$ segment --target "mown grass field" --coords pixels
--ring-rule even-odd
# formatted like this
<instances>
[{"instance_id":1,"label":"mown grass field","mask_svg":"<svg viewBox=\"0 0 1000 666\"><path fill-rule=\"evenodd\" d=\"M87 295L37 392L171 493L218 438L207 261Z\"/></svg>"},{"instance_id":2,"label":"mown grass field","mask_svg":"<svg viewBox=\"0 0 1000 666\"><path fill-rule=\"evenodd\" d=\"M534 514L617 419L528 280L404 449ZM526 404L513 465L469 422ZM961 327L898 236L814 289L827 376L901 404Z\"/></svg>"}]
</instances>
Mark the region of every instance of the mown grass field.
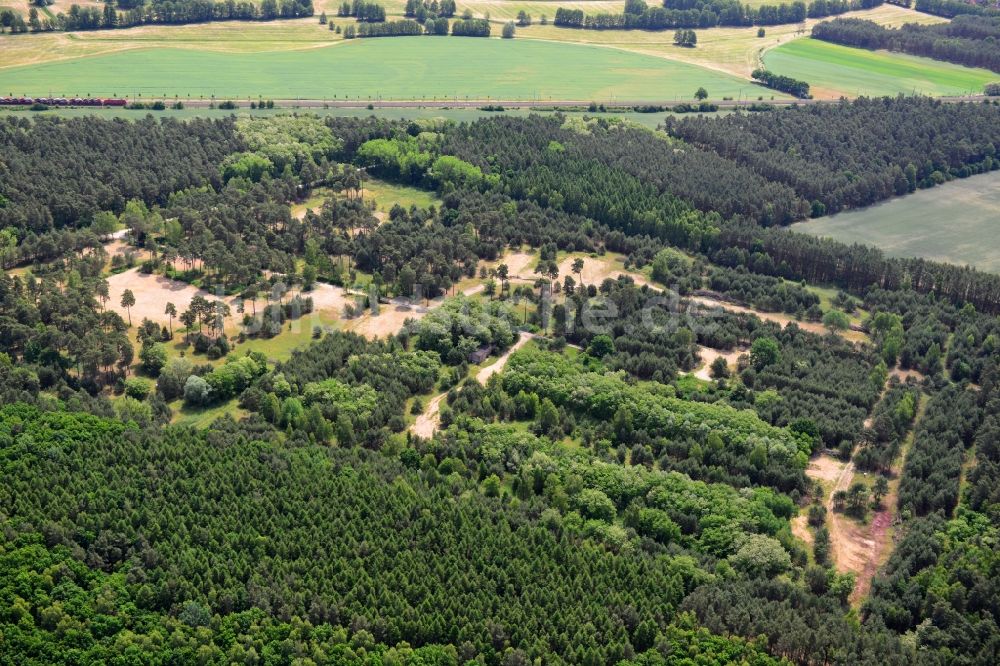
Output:
<instances>
[{"instance_id":1,"label":"mown grass field","mask_svg":"<svg viewBox=\"0 0 1000 666\"><path fill-rule=\"evenodd\" d=\"M378 210L387 213L397 204L408 210L412 205L421 208L426 208L433 205L438 206L442 203L433 192L403 185L392 183L378 179L369 179L364 182L363 197L367 200L374 200Z\"/></svg>"},{"instance_id":2,"label":"mown grass field","mask_svg":"<svg viewBox=\"0 0 1000 666\"><path fill-rule=\"evenodd\" d=\"M871 51L842 46L809 38L794 41L767 52L764 56L764 62L771 71L810 82L816 96L843 95L853 97L860 95L924 94L933 95L957 95L982 92L985 83L997 80L1000 76L987 70L969 68L931 59L883 51Z\"/></svg>"},{"instance_id":3,"label":"mown grass field","mask_svg":"<svg viewBox=\"0 0 1000 666\"><path fill-rule=\"evenodd\" d=\"M793 225L794 230L847 242L878 246L889 255L905 257L917 256L960 265L970 264L984 270L1000 272L1000 245L996 241L1000 228L1000 173L995 172L949 183L863 209Z\"/></svg>"},{"instance_id":4,"label":"mown grass field","mask_svg":"<svg viewBox=\"0 0 1000 666\"><path fill-rule=\"evenodd\" d=\"M715 97L736 96L749 85L735 76L684 63L612 49L526 40L415 37L350 41L325 48L245 54L222 53L171 48L150 48L0 70L0 92L31 95L107 95L155 97L229 98L396 99L518 99L603 101L624 100L690 100L698 86L705 86Z\"/></svg>"}]
</instances>

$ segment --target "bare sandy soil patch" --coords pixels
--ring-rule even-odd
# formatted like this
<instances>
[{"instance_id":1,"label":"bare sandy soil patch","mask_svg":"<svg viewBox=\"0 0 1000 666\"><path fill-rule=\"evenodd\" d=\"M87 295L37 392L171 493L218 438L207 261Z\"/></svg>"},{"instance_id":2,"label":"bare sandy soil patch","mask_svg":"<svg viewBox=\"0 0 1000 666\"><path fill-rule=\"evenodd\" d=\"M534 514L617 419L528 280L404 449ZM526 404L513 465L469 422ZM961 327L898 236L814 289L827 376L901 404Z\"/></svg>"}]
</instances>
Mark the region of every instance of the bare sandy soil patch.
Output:
<instances>
[{"instance_id":1,"label":"bare sandy soil patch","mask_svg":"<svg viewBox=\"0 0 1000 666\"><path fill-rule=\"evenodd\" d=\"M824 490L824 505L827 510L827 526L830 536L832 560L837 571L855 573L856 581L851 597L852 602L858 602L865 596L870 588L871 580L888 552L888 531L894 515L895 497L883 497L882 508L875 513L871 522L867 524L860 523L839 512L834 512L833 496L837 491L849 489L855 478L854 462L845 463L829 455L823 454L812 459L806 471L809 477L820 482ZM791 522L793 533L807 543L812 543L813 535L805 526L805 516L800 516ZM797 525L800 518L803 522Z\"/></svg>"},{"instance_id":2,"label":"bare sandy soil patch","mask_svg":"<svg viewBox=\"0 0 1000 666\"><path fill-rule=\"evenodd\" d=\"M702 360L701 364L693 374L698 378L707 381L712 381L713 379L710 374L711 365L718 358L724 358L731 371L735 369L737 361L740 355L747 353L747 351L742 349L736 349L729 351L723 351L703 346L699 346L699 354Z\"/></svg>"},{"instance_id":3,"label":"bare sandy soil patch","mask_svg":"<svg viewBox=\"0 0 1000 666\"><path fill-rule=\"evenodd\" d=\"M414 423L410 426L409 431L413 434L422 438L431 438L438 428L439 422L440 407L448 393L441 393L430 400L423 413L418 416Z\"/></svg>"},{"instance_id":4,"label":"bare sandy soil patch","mask_svg":"<svg viewBox=\"0 0 1000 666\"><path fill-rule=\"evenodd\" d=\"M136 303L131 308L132 323L137 326L145 317L162 325L169 324L169 317L163 312L168 301L174 304L179 314L188 308L194 296L199 295L211 301L224 301L232 310L226 321L227 332L231 332L242 320L242 315L237 312L238 296L219 296L186 283L159 275L141 273L137 267L108 277L109 297L108 307L118 313L128 322L128 312L121 304L121 298L125 289L132 290ZM319 282L307 293L293 288L281 298L284 302L298 294L304 298L312 298L315 311L342 317L344 305L349 301L342 288ZM247 302L245 310L249 314L256 308ZM264 306L262 300L256 303L257 310ZM173 322L176 328L178 322L176 317Z\"/></svg>"},{"instance_id":5,"label":"bare sandy soil patch","mask_svg":"<svg viewBox=\"0 0 1000 666\"><path fill-rule=\"evenodd\" d=\"M608 278L615 279L622 275L632 278L638 286L648 285L649 281L643 276L623 269L621 259L615 256L593 257L583 257L583 270L579 276L572 271L573 262L580 257L571 255L562 260L558 265L560 277L571 276L587 285L598 285Z\"/></svg>"},{"instance_id":6,"label":"bare sandy soil patch","mask_svg":"<svg viewBox=\"0 0 1000 666\"><path fill-rule=\"evenodd\" d=\"M145 317L164 326L170 321L164 311L167 302L174 303L179 314L187 309L195 295L200 295L211 300L224 300L235 310L232 304L234 299L224 299L186 283L158 275L141 273L137 267L108 277L109 293L110 297L108 307L118 313L128 322L129 316L127 309L121 306L122 295L126 289L131 289L135 298L135 305L130 307L132 324L138 325Z\"/></svg>"},{"instance_id":7,"label":"bare sandy soil patch","mask_svg":"<svg viewBox=\"0 0 1000 666\"><path fill-rule=\"evenodd\" d=\"M495 261L486 262L486 261L480 263L484 267L488 270L496 269L500 264L506 264L508 268L508 274L511 279L532 280L536 277L532 271L531 266L537 257L531 253L520 251L507 253L499 259Z\"/></svg>"},{"instance_id":8,"label":"bare sandy soil patch","mask_svg":"<svg viewBox=\"0 0 1000 666\"><path fill-rule=\"evenodd\" d=\"M807 514L803 512L790 521L791 530L793 535L806 544L811 547L814 541L814 536L807 523L808 519Z\"/></svg>"},{"instance_id":9,"label":"bare sandy soil patch","mask_svg":"<svg viewBox=\"0 0 1000 666\"><path fill-rule=\"evenodd\" d=\"M817 480L825 484L834 483L839 479L844 469L845 463L832 456L826 455L820 455L810 460L806 472L807 476L812 479Z\"/></svg>"},{"instance_id":10,"label":"bare sandy soil patch","mask_svg":"<svg viewBox=\"0 0 1000 666\"><path fill-rule=\"evenodd\" d=\"M889 374L892 376L897 377L900 381L905 383L907 380L911 378L918 382L922 382L925 378L925 375L919 371L914 369L903 369L896 367L891 370Z\"/></svg>"},{"instance_id":11,"label":"bare sandy soil patch","mask_svg":"<svg viewBox=\"0 0 1000 666\"><path fill-rule=\"evenodd\" d=\"M351 301L345 293L343 288L324 283L316 283L311 291L307 292L302 292L301 296L312 298L314 306L314 310L334 314L338 317L342 317L344 306Z\"/></svg>"},{"instance_id":12,"label":"bare sandy soil patch","mask_svg":"<svg viewBox=\"0 0 1000 666\"><path fill-rule=\"evenodd\" d=\"M871 557L874 542L870 537L868 526L862 525L833 510L833 496L836 492L848 490L854 478L854 466L852 462L840 463L841 469L826 499L832 553L836 568L841 572L852 572L860 577Z\"/></svg>"},{"instance_id":13,"label":"bare sandy soil patch","mask_svg":"<svg viewBox=\"0 0 1000 666\"><path fill-rule=\"evenodd\" d=\"M370 339L383 338L398 333L408 319L418 320L424 316L438 302L432 302L432 307L415 306L396 304L381 304L378 316L373 316L369 313L347 323L345 329Z\"/></svg>"}]
</instances>

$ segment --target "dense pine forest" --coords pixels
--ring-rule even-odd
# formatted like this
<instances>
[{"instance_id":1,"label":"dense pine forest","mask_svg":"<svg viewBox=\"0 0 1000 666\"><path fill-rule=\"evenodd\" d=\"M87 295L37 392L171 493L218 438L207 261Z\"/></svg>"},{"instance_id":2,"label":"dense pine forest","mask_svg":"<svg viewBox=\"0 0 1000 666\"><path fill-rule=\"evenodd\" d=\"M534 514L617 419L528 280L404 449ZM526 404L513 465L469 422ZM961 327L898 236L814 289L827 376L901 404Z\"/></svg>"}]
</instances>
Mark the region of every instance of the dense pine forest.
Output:
<instances>
[{"instance_id":1,"label":"dense pine forest","mask_svg":"<svg viewBox=\"0 0 1000 666\"><path fill-rule=\"evenodd\" d=\"M654 131L604 117L498 116L467 123L285 115L208 121L5 118L0 124L0 479L0 664L400 664L980 664L1000 660L997 481L1000 476L1000 276L803 236L786 225L997 169L998 107L899 98L676 120ZM853 567L840 548L849 531L867 531L883 555ZM418 193L433 203L400 205L384 190ZM824 465L854 475L849 486L816 475Z\"/></svg>"}]
</instances>

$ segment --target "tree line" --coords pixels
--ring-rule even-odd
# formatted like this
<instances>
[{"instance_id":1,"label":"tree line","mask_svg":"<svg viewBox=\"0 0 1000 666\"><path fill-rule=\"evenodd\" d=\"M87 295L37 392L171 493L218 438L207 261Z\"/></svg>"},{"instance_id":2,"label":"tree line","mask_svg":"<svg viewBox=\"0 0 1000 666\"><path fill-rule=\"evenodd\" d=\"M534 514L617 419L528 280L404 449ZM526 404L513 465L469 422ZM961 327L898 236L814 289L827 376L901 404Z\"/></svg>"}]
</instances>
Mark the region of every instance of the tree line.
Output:
<instances>
[{"instance_id":1,"label":"tree line","mask_svg":"<svg viewBox=\"0 0 1000 666\"><path fill-rule=\"evenodd\" d=\"M121 0L117 3L108 3L102 8L72 4L66 13L60 12L53 18L42 19L35 8L28 26L32 32L56 30L73 31L124 28L150 24L187 24L230 20L253 21L265 21L313 16L312 0L261 0L259 5L249 1L183 0L157 0L134 2L130 0Z\"/></svg>"},{"instance_id":2,"label":"tree line","mask_svg":"<svg viewBox=\"0 0 1000 666\"><path fill-rule=\"evenodd\" d=\"M1000 35L1000 18L962 15L945 24L927 26L907 24L895 29L885 27L868 20L854 19L837 19L815 25L811 34L814 38L839 44L870 49L883 49L928 57L972 67L978 67L1000 72L1000 49L997 45L997 40Z\"/></svg>"},{"instance_id":3,"label":"tree line","mask_svg":"<svg viewBox=\"0 0 1000 666\"><path fill-rule=\"evenodd\" d=\"M985 16L998 16L1000 12L997 8L959 0L915 0L913 7L918 11L945 17L952 18L962 15Z\"/></svg>"},{"instance_id":4,"label":"tree line","mask_svg":"<svg viewBox=\"0 0 1000 666\"><path fill-rule=\"evenodd\" d=\"M882 0L814 0L808 4L800 1L775 5L751 5L741 3L737 0L663 0L662 6L649 7L644 0L628 0L622 14L603 13L587 14L581 9L557 8L553 24L564 27L603 30L630 30L634 29L653 30L708 28L719 26L764 26L804 22L808 18L820 18L852 11L871 8L882 4Z\"/></svg>"}]
</instances>

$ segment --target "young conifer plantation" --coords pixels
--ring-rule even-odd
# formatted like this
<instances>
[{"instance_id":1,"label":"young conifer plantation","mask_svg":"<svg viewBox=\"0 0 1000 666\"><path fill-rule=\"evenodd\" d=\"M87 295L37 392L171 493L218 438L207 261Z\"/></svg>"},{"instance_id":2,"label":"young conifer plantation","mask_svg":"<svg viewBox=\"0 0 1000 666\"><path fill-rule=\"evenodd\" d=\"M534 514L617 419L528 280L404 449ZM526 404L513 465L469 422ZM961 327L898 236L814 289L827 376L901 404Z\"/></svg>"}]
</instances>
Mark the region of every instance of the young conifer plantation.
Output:
<instances>
[{"instance_id":1,"label":"young conifer plantation","mask_svg":"<svg viewBox=\"0 0 1000 666\"><path fill-rule=\"evenodd\" d=\"M1000 275L799 234L791 223L887 200L1000 168L1000 106L899 97L669 119L655 131L611 116L495 115L468 122L284 114L160 120L10 114L0 118L0 635L0 664L586 665L737 664L990 664L1000 659ZM878 37L914 51L938 32L928 29ZM838 21L826 38L857 41L866 27Z\"/></svg>"}]
</instances>

